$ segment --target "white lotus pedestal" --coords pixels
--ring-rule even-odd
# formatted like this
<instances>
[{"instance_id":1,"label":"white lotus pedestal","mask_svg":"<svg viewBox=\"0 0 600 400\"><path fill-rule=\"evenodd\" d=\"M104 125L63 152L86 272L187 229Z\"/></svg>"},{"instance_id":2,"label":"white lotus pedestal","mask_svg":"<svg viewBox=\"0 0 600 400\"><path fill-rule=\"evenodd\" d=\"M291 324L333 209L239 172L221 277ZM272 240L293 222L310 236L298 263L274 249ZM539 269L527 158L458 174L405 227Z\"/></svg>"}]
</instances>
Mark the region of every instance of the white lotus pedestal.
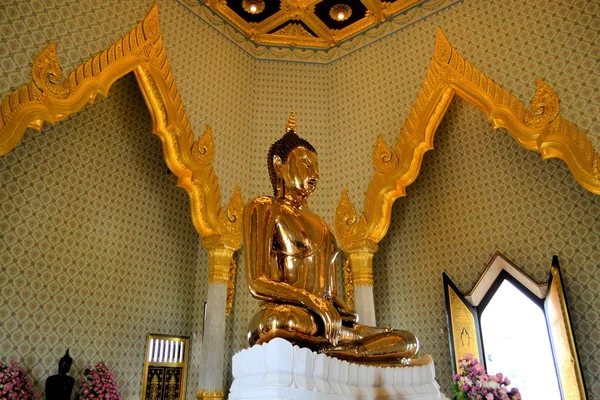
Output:
<instances>
[{"instance_id":1,"label":"white lotus pedestal","mask_svg":"<svg viewBox=\"0 0 600 400\"><path fill-rule=\"evenodd\" d=\"M371 400L440 400L439 386L435 380L435 372L432 359L429 355L414 361L415 365L396 367L378 367L362 365L343 361L296 346L281 338L275 338L268 343L243 350L234 355L232 365L234 380L230 390L229 399L234 400L264 399L275 400L314 400L318 399L331 400L352 399Z\"/></svg>"}]
</instances>

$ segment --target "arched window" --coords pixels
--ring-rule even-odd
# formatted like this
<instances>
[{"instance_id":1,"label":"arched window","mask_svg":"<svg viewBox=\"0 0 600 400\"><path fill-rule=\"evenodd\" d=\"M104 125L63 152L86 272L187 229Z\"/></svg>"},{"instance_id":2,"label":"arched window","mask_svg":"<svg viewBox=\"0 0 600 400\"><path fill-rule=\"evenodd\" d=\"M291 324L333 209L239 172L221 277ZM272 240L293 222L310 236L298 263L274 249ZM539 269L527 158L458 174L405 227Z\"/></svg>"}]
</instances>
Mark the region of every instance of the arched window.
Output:
<instances>
[{"instance_id":1,"label":"arched window","mask_svg":"<svg viewBox=\"0 0 600 400\"><path fill-rule=\"evenodd\" d=\"M531 400L560 400L560 392L554 360L542 302L505 271L502 271L478 307L485 363L488 373L502 373L510 378L513 387L518 387L523 398Z\"/></svg>"},{"instance_id":2,"label":"arched window","mask_svg":"<svg viewBox=\"0 0 600 400\"><path fill-rule=\"evenodd\" d=\"M445 290L451 352L454 372L458 360L468 353L474 354L491 374L501 372L510 378L513 386L518 387L524 399L557 400L563 398L585 398L584 386L563 292L558 259L554 257L548 284L539 285L501 254L496 254L472 290L466 294L460 293L447 275L443 275Z\"/></svg>"}]
</instances>

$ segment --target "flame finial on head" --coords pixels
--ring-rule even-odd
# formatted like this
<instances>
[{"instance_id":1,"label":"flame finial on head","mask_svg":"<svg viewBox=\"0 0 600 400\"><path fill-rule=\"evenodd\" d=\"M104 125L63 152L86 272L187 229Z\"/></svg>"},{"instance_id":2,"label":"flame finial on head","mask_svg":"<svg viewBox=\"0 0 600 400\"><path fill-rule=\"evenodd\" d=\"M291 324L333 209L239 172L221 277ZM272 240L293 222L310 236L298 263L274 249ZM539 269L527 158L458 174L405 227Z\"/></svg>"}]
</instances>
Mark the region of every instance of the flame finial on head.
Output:
<instances>
[{"instance_id":1,"label":"flame finial on head","mask_svg":"<svg viewBox=\"0 0 600 400\"><path fill-rule=\"evenodd\" d=\"M286 126L286 132L292 132L290 131L296 132L296 126L295 117L293 109L290 111L290 115Z\"/></svg>"}]
</instances>

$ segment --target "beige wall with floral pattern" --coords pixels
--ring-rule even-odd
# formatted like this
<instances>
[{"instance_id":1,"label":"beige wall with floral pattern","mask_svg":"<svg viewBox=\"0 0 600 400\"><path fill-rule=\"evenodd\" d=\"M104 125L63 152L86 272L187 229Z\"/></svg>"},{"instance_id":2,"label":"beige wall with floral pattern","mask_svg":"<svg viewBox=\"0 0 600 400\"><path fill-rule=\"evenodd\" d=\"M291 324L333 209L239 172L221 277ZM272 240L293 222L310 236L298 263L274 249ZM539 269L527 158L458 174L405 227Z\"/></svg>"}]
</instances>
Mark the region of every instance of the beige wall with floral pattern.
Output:
<instances>
[{"instance_id":1,"label":"beige wall with floral pattern","mask_svg":"<svg viewBox=\"0 0 600 400\"><path fill-rule=\"evenodd\" d=\"M39 389L67 344L77 360L72 374L79 374L86 363L103 360L113 365L125 398L139 398L144 335L149 332L196 335L188 392L190 397L197 382L203 303L206 299L207 261L190 221L187 197L170 178L133 77L117 82L107 98L42 133L28 132L14 151L0 160L0 354L7 359L17 358L32 371ZM526 102L533 96L536 76L544 78L558 93L564 116L590 132L589 137L600 150L599 137L598 5L594 2L466 0L327 65L255 60L177 2L160 1L161 28L176 80L196 133L210 122L217 148L214 162L225 204L237 182L245 199L271 192L264 159L270 144L282 134L290 108L295 108L299 134L309 140L319 151L322 177L311 206L330 223L342 189L346 188L359 211L371 173L371 151L378 133L392 144L413 103L433 51L435 29L440 25L453 45L478 68ZM436 136L435 151L426 154L420 176L394 207L391 228L374 260L375 298L378 322L414 331L436 361L439 382L446 393L451 373L441 275L445 270L462 291L469 290L495 251L501 251L539 281L545 281L553 253L559 256L588 392L599 395L600 248L600 199L578 186L561 160L542 161L538 155L520 148L503 129L494 132L481 113L459 98L452 105ZM0 6L0 93L5 94L29 80L30 61L49 41L59 41L59 58L66 72L117 39L145 15L152 3L102 1L94 3L73 1L37 3L17 0ZM255 304L247 292L243 257L240 252L234 310L227 323L227 358L245 346L245 331ZM171 277L167 287L152 279L158 275Z\"/></svg>"},{"instance_id":2,"label":"beige wall with floral pattern","mask_svg":"<svg viewBox=\"0 0 600 400\"><path fill-rule=\"evenodd\" d=\"M191 222L188 195L180 189L164 163L159 139L152 134L152 122L134 78L131 74L115 83L108 96L55 126L46 125L41 133L27 131L22 141L10 154L0 158L0 360L16 359L31 372L37 390L42 392L46 376L56 373L58 361L68 346L75 362L70 374L79 378L87 364L105 361L114 373L124 399L139 399L146 333L157 333L192 336L191 367L189 373L188 398L192 398L197 384L203 306L207 289L207 260ZM226 172L219 177L225 203L229 200L235 182L248 183L242 162L228 161L241 159L249 130L251 94L247 72L252 72L252 59L220 34L171 0L159 3L161 29L174 74L196 133L201 133L208 122L213 128L217 150L215 169ZM150 11L153 1L104 1L95 2L67 1L13 1L0 3L0 93L6 94L30 80L30 64L39 51L52 41L58 42L58 57L66 73L125 34Z\"/></svg>"},{"instance_id":3,"label":"beige wall with floral pattern","mask_svg":"<svg viewBox=\"0 0 600 400\"><path fill-rule=\"evenodd\" d=\"M448 391L451 370L441 272L446 272L463 292L470 290L494 253L499 250L539 282L547 281L552 255L559 255L569 305L587 389L592 398L600 396L600 336L598 326L600 319L600 196L593 195L577 184L561 160L542 161L538 154L521 149L504 129L494 131L484 115L461 99L453 102L436 136L434 150L426 155L420 175L394 207L391 226L374 260L374 290L377 321L413 331L420 337L425 351L433 355L440 385ZM372 171L369 149L373 148L376 135L382 134L387 143L393 143L416 97L433 49L436 28L440 27L453 45L476 67L528 103L533 96L536 78L543 78L555 89L561 101L561 113L587 131L596 149L600 152L600 97L598 91L600 72L598 65L600 30L598 2L580 1L498 1L468 0L462 2L331 64L333 126L347 133L340 145L333 172L334 181L349 187L351 198L359 208ZM348 170L354 170L353 179L345 178ZM500 316L509 326L511 316ZM331 193L331 200L338 199L339 193Z\"/></svg>"}]
</instances>

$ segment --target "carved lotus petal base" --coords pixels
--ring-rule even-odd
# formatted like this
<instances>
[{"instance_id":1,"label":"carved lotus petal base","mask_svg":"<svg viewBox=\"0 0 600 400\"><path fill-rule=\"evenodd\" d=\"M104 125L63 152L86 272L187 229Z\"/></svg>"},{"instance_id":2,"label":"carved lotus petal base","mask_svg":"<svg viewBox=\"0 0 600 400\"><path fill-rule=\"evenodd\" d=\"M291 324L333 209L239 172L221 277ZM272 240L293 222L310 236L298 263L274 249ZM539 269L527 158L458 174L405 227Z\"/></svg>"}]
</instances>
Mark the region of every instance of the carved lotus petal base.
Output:
<instances>
[{"instance_id":1,"label":"carved lotus petal base","mask_svg":"<svg viewBox=\"0 0 600 400\"><path fill-rule=\"evenodd\" d=\"M437 400L445 397L440 394L439 386L435 380L435 372L433 361L429 355L416 360L417 365L396 367L380 367L351 363L313 352L309 349L296 346L281 338L276 338L267 343L243 350L234 355L232 365L234 380L230 390L229 400L267 399L306 400L320 399L329 400L354 399Z\"/></svg>"}]
</instances>

